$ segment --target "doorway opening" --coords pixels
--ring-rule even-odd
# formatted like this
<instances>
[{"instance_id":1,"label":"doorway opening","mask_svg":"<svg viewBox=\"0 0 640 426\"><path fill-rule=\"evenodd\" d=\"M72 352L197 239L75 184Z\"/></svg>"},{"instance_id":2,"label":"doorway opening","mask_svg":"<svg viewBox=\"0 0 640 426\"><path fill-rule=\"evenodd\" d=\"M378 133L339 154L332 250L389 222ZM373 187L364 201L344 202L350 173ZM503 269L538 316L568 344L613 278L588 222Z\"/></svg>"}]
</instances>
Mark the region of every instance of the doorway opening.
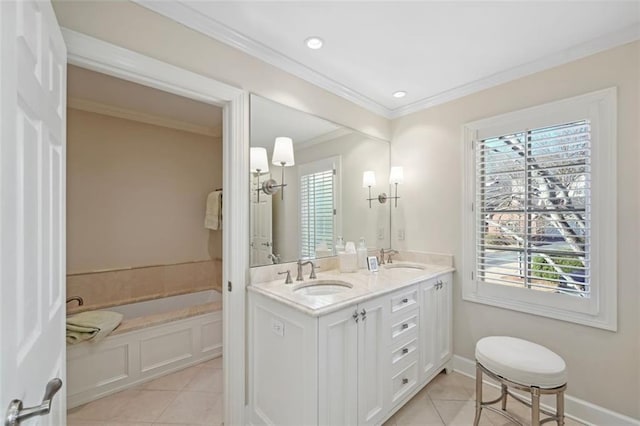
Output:
<instances>
[{"instance_id":1,"label":"doorway opening","mask_svg":"<svg viewBox=\"0 0 640 426\"><path fill-rule=\"evenodd\" d=\"M67 345L68 424L111 421L198 424L221 424L223 417L222 323L222 133L223 119L222 108L83 68L68 65L67 128L67 282L68 314L105 310L122 315L122 323L103 339ZM78 307L76 296L84 303Z\"/></svg>"}]
</instances>

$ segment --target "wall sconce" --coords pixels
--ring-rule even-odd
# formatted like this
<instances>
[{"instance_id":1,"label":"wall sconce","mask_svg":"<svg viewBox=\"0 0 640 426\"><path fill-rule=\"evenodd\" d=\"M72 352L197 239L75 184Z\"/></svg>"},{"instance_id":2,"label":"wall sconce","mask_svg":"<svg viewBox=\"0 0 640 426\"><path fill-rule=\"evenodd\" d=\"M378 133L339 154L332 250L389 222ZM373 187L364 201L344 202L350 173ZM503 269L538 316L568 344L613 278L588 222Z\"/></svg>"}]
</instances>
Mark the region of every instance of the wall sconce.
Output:
<instances>
[{"instance_id":1,"label":"wall sconce","mask_svg":"<svg viewBox=\"0 0 640 426\"><path fill-rule=\"evenodd\" d=\"M276 137L274 146L274 150L272 158L272 164L282 166L281 179L282 184L278 184L274 179L270 179L264 182L262 186L262 189L266 194L271 195L277 192L282 187L281 198L283 201L284 197L284 187L288 185L284 181L284 168L295 165L292 139L288 137Z\"/></svg>"},{"instance_id":2,"label":"wall sconce","mask_svg":"<svg viewBox=\"0 0 640 426\"><path fill-rule=\"evenodd\" d=\"M376 185L375 171L365 171L363 174L363 188L368 188L369 194L367 201L369 201L369 206L371 209L371 202L376 199L382 204L386 203L388 197L387 197L386 193L379 194L377 198L372 198L371 193L371 187Z\"/></svg>"},{"instance_id":3,"label":"wall sconce","mask_svg":"<svg viewBox=\"0 0 640 426\"><path fill-rule=\"evenodd\" d=\"M256 188L257 196L257 202L259 202L259 196L261 188L260 185L260 175L269 172L268 158L266 149L261 147L251 147L250 150L250 171L257 174L258 183L257 181L258 190Z\"/></svg>"},{"instance_id":4,"label":"wall sconce","mask_svg":"<svg viewBox=\"0 0 640 426\"><path fill-rule=\"evenodd\" d=\"M395 185L395 196L389 198L395 200L395 206L397 209L397 202L400 197L398 197L398 184L402 184L404 182L403 167L399 166L391 167L390 174L389 183Z\"/></svg>"}]
</instances>

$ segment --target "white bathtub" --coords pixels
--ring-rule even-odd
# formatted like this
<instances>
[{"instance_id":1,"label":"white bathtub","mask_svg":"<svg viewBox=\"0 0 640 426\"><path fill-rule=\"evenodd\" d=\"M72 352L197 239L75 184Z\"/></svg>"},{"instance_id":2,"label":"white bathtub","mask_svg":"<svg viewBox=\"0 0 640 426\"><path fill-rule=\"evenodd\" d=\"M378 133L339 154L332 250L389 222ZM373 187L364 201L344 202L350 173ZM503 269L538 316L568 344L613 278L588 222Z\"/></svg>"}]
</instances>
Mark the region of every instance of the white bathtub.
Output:
<instances>
[{"instance_id":1,"label":"white bathtub","mask_svg":"<svg viewBox=\"0 0 640 426\"><path fill-rule=\"evenodd\" d=\"M124 315L124 321L140 317L155 315L174 311L198 305L219 301L221 300L221 294L213 290L208 290L163 298L107 308L107 310L118 312Z\"/></svg>"},{"instance_id":2,"label":"white bathtub","mask_svg":"<svg viewBox=\"0 0 640 426\"><path fill-rule=\"evenodd\" d=\"M211 290L202 292L181 295L115 307L107 308L124 314L123 323L109 336L97 343L87 342L67 346L67 406L71 408L201 362L220 356L222 352L222 313L219 293Z\"/></svg>"}]
</instances>

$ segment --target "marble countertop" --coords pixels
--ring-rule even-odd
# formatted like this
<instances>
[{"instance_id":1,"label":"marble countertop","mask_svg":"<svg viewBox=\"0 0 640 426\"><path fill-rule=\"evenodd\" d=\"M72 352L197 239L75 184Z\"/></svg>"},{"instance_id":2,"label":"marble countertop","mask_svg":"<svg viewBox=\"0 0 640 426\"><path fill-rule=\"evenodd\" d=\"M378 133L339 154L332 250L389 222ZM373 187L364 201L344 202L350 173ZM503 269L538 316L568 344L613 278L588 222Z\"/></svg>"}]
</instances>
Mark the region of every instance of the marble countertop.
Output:
<instances>
[{"instance_id":1,"label":"marble countertop","mask_svg":"<svg viewBox=\"0 0 640 426\"><path fill-rule=\"evenodd\" d=\"M388 269L381 265L379 272L371 272L364 270L352 273L341 273L337 270L317 272L317 279L308 280L309 268L305 267L305 281L296 281L292 284L285 284L283 277L277 280L251 284L247 287L249 291L262 294L312 316L321 316L374 298L429 279L451 272L455 270L452 266L427 264L421 264L425 269L410 269L404 268ZM321 281L341 281L350 284L352 288L334 294L324 295L307 295L294 291L300 288ZM399 262L393 264L398 266L405 262Z\"/></svg>"}]
</instances>

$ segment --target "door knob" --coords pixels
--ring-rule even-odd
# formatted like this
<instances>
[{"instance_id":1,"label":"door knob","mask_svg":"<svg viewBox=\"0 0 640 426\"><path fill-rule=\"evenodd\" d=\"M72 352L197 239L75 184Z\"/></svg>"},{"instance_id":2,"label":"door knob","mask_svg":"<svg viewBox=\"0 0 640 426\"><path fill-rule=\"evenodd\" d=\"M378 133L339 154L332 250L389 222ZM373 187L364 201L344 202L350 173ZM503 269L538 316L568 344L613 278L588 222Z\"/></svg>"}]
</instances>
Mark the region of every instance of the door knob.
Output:
<instances>
[{"instance_id":1,"label":"door knob","mask_svg":"<svg viewBox=\"0 0 640 426\"><path fill-rule=\"evenodd\" d=\"M42 402L39 406L23 408L23 402L17 399L10 402L5 420L5 426L19 426L23 420L24 421L32 417L45 415L50 413L53 398L57 392L62 388L62 380L58 378L54 378L47 383Z\"/></svg>"}]
</instances>

